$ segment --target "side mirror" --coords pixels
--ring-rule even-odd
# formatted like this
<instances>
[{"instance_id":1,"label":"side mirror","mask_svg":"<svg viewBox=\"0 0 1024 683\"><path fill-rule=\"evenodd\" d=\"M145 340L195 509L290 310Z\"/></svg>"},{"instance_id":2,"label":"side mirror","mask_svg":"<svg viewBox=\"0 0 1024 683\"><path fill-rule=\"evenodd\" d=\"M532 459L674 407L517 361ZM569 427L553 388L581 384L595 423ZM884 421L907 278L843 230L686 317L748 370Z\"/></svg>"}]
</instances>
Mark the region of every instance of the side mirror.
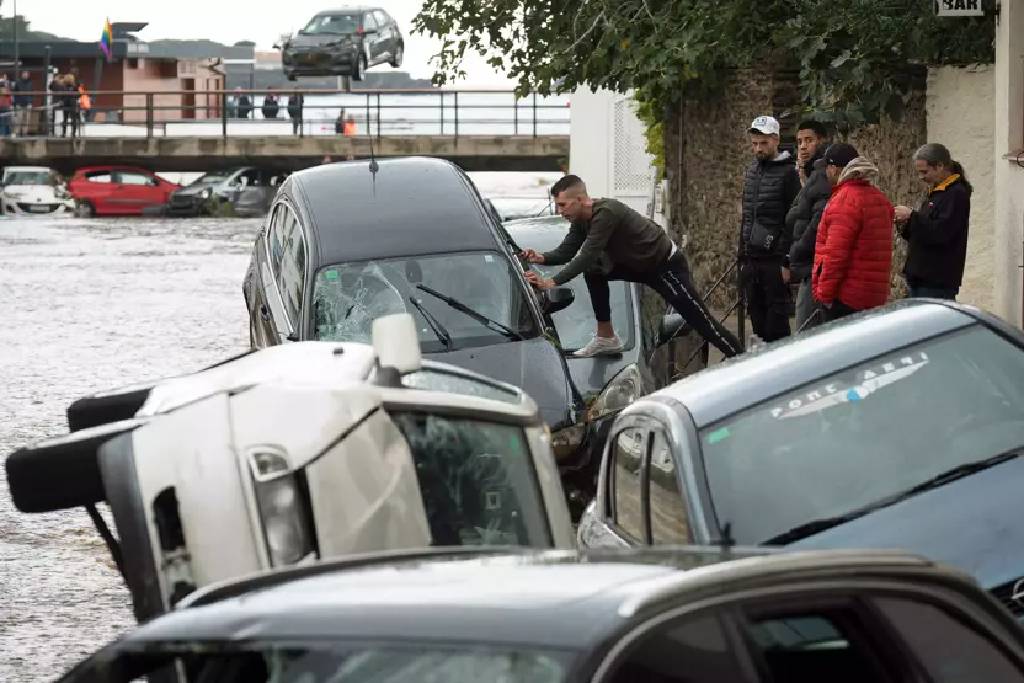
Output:
<instances>
[{"instance_id":1,"label":"side mirror","mask_svg":"<svg viewBox=\"0 0 1024 683\"><path fill-rule=\"evenodd\" d=\"M658 333L655 343L656 347L661 346L667 343L672 339L676 337L685 323L681 315L673 313L664 315L660 321Z\"/></svg>"},{"instance_id":2,"label":"side mirror","mask_svg":"<svg viewBox=\"0 0 1024 683\"><path fill-rule=\"evenodd\" d=\"M421 366L421 351L415 321L411 315L405 313L385 316L375 319L372 325L372 343L381 369L392 368L392 372L403 375L418 371Z\"/></svg>"},{"instance_id":3,"label":"side mirror","mask_svg":"<svg viewBox=\"0 0 1024 683\"><path fill-rule=\"evenodd\" d=\"M544 310L547 313L555 313L568 307L575 301L575 295L573 290L569 287L556 287L548 291L545 299Z\"/></svg>"}]
</instances>

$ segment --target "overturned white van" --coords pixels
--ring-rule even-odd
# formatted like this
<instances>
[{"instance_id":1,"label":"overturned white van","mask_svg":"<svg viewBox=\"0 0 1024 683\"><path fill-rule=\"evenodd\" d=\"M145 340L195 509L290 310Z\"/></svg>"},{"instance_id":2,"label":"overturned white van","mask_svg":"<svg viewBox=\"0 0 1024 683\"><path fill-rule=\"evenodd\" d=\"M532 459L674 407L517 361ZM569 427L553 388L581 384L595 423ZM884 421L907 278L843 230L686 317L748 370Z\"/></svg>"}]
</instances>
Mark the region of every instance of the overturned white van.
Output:
<instances>
[{"instance_id":1,"label":"overturned white van","mask_svg":"<svg viewBox=\"0 0 1024 683\"><path fill-rule=\"evenodd\" d=\"M142 621L168 610L197 587L263 570L370 551L464 545L572 547L573 534L547 431L532 400L516 388L453 366L421 361L407 314L377 320L373 345L319 342L292 343L248 354L200 372L95 398L114 399L130 395L142 403L131 418L87 428L13 452L5 462L14 505L24 512L42 512L84 505L104 538L132 594L136 617ZM117 535L110 530L96 506L103 501L109 506Z\"/></svg>"}]
</instances>

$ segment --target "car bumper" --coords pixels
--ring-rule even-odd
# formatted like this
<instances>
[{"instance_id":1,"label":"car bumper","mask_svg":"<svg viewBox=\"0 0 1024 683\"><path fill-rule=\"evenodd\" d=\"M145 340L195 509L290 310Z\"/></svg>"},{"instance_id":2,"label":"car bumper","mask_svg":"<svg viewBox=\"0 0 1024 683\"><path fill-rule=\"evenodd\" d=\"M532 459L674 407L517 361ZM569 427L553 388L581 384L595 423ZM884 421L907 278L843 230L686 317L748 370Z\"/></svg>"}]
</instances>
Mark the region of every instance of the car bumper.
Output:
<instances>
[{"instance_id":1,"label":"car bumper","mask_svg":"<svg viewBox=\"0 0 1024 683\"><path fill-rule=\"evenodd\" d=\"M355 66L358 49L356 45L336 51L308 50L285 51L282 60L283 69L286 73L298 75L328 75L337 70L351 69Z\"/></svg>"},{"instance_id":2,"label":"car bumper","mask_svg":"<svg viewBox=\"0 0 1024 683\"><path fill-rule=\"evenodd\" d=\"M42 217L65 216L71 216L74 212L74 204L70 201L48 202L24 202L5 198L0 201L0 207L4 216L38 216Z\"/></svg>"},{"instance_id":3,"label":"car bumper","mask_svg":"<svg viewBox=\"0 0 1024 683\"><path fill-rule=\"evenodd\" d=\"M187 195L185 196L172 196L165 206L165 215L172 216L176 216L189 217L201 215L204 209L205 200L197 195Z\"/></svg>"}]
</instances>

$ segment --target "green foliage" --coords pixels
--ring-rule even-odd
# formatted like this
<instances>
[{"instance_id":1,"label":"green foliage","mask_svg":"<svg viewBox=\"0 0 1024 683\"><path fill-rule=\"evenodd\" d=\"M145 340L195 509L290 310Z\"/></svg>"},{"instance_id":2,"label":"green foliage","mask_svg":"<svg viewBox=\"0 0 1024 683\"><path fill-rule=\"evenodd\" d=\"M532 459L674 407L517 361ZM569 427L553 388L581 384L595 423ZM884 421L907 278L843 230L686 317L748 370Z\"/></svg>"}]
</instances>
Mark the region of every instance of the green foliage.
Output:
<instances>
[{"instance_id":1,"label":"green foliage","mask_svg":"<svg viewBox=\"0 0 1024 683\"><path fill-rule=\"evenodd\" d=\"M661 112L657 110L651 101L637 98L637 116L645 127L646 152L654 157L654 165L657 170L659 180L664 178L666 169L664 139L664 118Z\"/></svg>"},{"instance_id":2,"label":"green foliage","mask_svg":"<svg viewBox=\"0 0 1024 683\"><path fill-rule=\"evenodd\" d=\"M653 129L668 106L684 98L719 94L727 71L767 60L784 61L800 70L804 101L808 108L854 124L898 113L909 97L915 77L913 65L984 63L993 61L994 18L937 18L932 0L704 0L426 0L414 23L417 31L442 39L442 50L435 57L435 83L442 84L462 75L461 63L466 54L476 52L517 80L519 91L567 92L583 85L623 92L634 88L640 101L651 106L641 114ZM647 142L655 146L660 131L650 130Z\"/></svg>"}]
</instances>

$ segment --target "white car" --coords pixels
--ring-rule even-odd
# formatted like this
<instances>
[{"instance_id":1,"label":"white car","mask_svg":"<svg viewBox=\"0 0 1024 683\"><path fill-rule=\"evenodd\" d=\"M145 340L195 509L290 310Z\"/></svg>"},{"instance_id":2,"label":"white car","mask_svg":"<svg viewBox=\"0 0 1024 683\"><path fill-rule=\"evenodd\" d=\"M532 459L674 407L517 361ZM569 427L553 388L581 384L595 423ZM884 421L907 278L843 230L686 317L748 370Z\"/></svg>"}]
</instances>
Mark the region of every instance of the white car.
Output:
<instances>
[{"instance_id":1,"label":"white car","mask_svg":"<svg viewBox=\"0 0 1024 683\"><path fill-rule=\"evenodd\" d=\"M405 314L376 320L372 346L354 343L298 342L251 353L195 374L161 382L147 391L127 391L144 401L132 418L86 429L15 452L6 460L7 479L15 505L24 512L39 512L86 506L126 580L140 621L169 610L194 589L260 571L364 552L447 546L517 546L572 548L574 537L549 438L535 403L517 388L450 365L421 361L413 318ZM95 506L106 501L118 532L116 540Z\"/></svg>"},{"instance_id":2,"label":"white car","mask_svg":"<svg viewBox=\"0 0 1024 683\"><path fill-rule=\"evenodd\" d=\"M47 167L25 166L9 166L4 169L0 185L0 215L7 216L70 216L74 214L74 200L67 191L65 184L57 172Z\"/></svg>"}]
</instances>

